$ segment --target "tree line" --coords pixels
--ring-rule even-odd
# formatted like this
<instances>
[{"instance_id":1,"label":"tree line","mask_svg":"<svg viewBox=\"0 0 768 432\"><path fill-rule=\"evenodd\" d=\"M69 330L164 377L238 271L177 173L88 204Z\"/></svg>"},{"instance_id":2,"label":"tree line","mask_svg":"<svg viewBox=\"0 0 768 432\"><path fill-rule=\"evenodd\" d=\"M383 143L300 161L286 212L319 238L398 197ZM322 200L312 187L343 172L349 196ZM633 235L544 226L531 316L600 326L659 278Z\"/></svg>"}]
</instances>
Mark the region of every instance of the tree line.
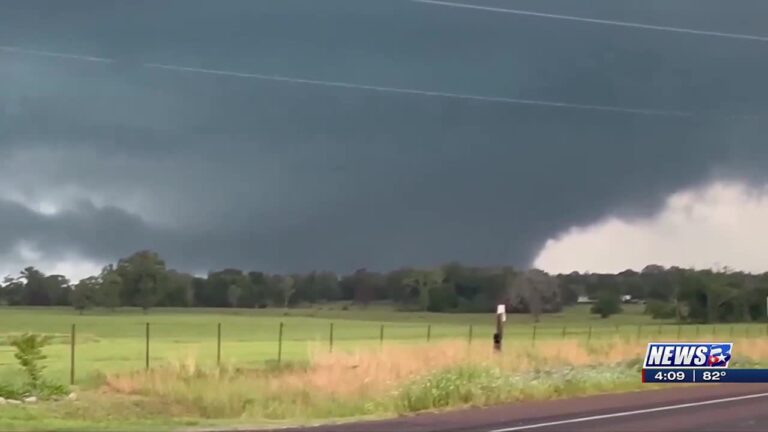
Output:
<instances>
[{"instance_id":1,"label":"tree line","mask_svg":"<svg viewBox=\"0 0 768 432\"><path fill-rule=\"evenodd\" d=\"M122 307L139 307L146 311L155 307L284 308L328 302L346 301L364 305L378 301L389 301L401 310L440 312L492 312L499 303L506 303L508 313L530 313L536 322L542 314L558 312L564 307L586 299L593 303L591 311L604 317L621 312L622 297L645 302L646 312L655 318L674 319L680 322L733 322L765 319L768 293L768 273L752 274L728 270L697 270L649 265L639 272L629 270L616 274L573 273L554 275L535 269L523 271L508 267L476 267L453 263L429 269L403 268L387 272L377 272L361 269L343 276L326 270L297 274L274 274L230 268L209 272L206 277L198 277L168 268L164 260L155 252L144 249L105 267L99 273L74 283L60 275L47 275L33 267L27 267L16 276L7 276L0 286L0 304L12 306L71 306L82 312L93 307L116 309Z\"/></svg>"}]
</instances>

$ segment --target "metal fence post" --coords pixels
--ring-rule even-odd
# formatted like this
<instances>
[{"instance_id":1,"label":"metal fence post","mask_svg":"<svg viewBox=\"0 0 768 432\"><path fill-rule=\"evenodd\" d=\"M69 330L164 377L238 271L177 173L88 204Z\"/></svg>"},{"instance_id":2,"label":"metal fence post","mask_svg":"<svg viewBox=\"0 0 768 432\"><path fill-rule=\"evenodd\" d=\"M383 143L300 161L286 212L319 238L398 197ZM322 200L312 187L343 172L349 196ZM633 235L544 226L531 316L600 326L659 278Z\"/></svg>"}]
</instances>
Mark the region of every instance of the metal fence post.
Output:
<instances>
[{"instance_id":1,"label":"metal fence post","mask_svg":"<svg viewBox=\"0 0 768 432\"><path fill-rule=\"evenodd\" d=\"M145 325L145 370L149 370L150 364L150 324L148 321Z\"/></svg>"},{"instance_id":2,"label":"metal fence post","mask_svg":"<svg viewBox=\"0 0 768 432\"><path fill-rule=\"evenodd\" d=\"M681 330L682 326L679 324L678 323L677 329L677 333L676 340L679 341L681 337Z\"/></svg>"},{"instance_id":3,"label":"metal fence post","mask_svg":"<svg viewBox=\"0 0 768 432\"><path fill-rule=\"evenodd\" d=\"M334 324L332 321L329 326L329 352L333 352L334 336Z\"/></svg>"},{"instance_id":4,"label":"metal fence post","mask_svg":"<svg viewBox=\"0 0 768 432\"><path fill-rule=\"evenodd\" d=\"M473 335L473 327L470 323L469 327L468 340L469 345L473 344L472 343Z\"/></svg>"},{"instance_id":5,"label":"metal fence post","mask_svg":"<svg viewBox=\"0 0 768 432\"><path fill-rule=\"evenodd\" d=\"M284 326L283 322L280 322L279 325L278 346L278 354L277 363L279 364L281 363L282 353L283 332L283 326Z\"/></svg>"},{"instance_id":6,"label":"metal fence post","mask_svg":"<svg viewBox=\"0 0 768 432\"><path fill-rule=\"evenodd\" d=\"M427 329L427 334L426 338L427 342L430 342L431 338L431 324L428 324Z\"/></svg>"},{"instance_id":7,"label":"metal fence post","mask_svg":"<svg viewBox=\"0 0 768 432\"><path fill-rule=\"evenodd\" d=\"M637 329L637 339L638 341L641 337L642 331L642 325L640 324L638 324Z\"/></svg>"},{"instance_id":8,"label":"metal fence post","mask_svg":"<svg viewBox=\"0 0 768 432\"><path fill-rule=\"evenodd\" d=\"M75 352L76 340L75 342L76 334L76 325L72 323L71 327L70 348L70 385L75 385Z\"/></svg>"},{"instance_id":9,"label":"metal fence post","mask_svg":"<svg viewBox=\"0 0 768 432\"><path fill-rule=\"evenodd\" d=\"M537 329L537 327L538 326L534 325L532 331L532 345L535 345Z\"/></svg>"},{"instance_id":10,"label":"metal fence post","mask_svg":"<svg viewBox=\"0 0 768 432\"><path fill-rule=\"evenodd\" d=\"M380 341L380 345L383 345L384 337L384 324L381 324L380 327L380 332L379 337Z\"/></svg>"},{"instance_id":11,"label":"metal fence post","mask_svg":"<svg viewBox=\"0 0 768 432\"><path fill-rule=\"evenodd\" d=\"M218 323L217 326L217 366L220 366L221 360L221 323Z\"/></svg>"},{"instance_id":12,"label":"metal fence post","mask_svg":"<svg viewBox=\"0 0 768 432\"><path fill-rule=\"evenodd\" d=\"M562 329L562 339L564 339L566 338L567 330L567 326L564 325Z\"/></svg>"},{"instance_id":13,"label":"metal fence post","mask_svg":"<svg viewBox=\"0 0 768 432\"><path fill-rule=\"evenodd\" d=\"M588 329L588 335L587 342L590 342L592 337L592 326L590 325Z\"/></svg>"}]
</instances>

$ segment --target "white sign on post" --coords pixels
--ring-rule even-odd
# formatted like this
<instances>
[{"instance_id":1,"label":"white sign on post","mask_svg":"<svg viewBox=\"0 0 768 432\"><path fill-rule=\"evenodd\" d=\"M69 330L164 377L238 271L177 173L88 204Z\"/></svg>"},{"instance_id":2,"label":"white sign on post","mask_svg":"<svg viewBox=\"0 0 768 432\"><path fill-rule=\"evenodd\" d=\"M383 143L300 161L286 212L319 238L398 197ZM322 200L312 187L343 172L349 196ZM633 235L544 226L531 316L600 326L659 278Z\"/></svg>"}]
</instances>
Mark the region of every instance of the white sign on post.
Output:
<instances>
[{"instance_id":1,"label":"white sign on post","mask_svg":"<svg viewBox=\"0 0 768 432\"><path fill-rule=\"evenodd\" d=\"M502 321L503 322L507 321L506 320L506 308L504 304L501 304L497 306L497 315L501 315Z\"/></svg>"}]
</instances>

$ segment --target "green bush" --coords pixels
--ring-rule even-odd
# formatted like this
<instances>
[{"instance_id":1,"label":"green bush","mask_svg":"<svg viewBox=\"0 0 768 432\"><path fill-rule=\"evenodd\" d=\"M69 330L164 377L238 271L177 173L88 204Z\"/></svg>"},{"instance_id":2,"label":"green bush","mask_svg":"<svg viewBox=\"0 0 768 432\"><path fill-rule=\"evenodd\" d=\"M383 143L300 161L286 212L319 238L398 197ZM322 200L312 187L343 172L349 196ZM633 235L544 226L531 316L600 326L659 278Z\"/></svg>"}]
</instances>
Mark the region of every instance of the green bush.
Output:
<instances>
[{"instance_id":1,"label":"green bush","mask_svg":"<svg viewBox=\"0 0 768 432\"><path fill-rule=\"evenodd\" d=\"M431 312L442 312L455 309L458 305L458 298L453 287L443 283L442 285L430 288L428 292L428 304L426 309Z\"/></svg>"},{"instance_id":2,"label":"green bush","mask_svg":"<svg viewBox=\"0 0 768 432\"><path fill-rule=\"evenodd\" d=\"M598 314L603 318L607 318L612 315L619 313L622 311L620 298L618 293L605 290L599 294L596 302L591 309L591 313Z\"/></svg>"},{"instance_id":3,"label":"green bush","mask_svg":"<svg viewBox=\"0 0 768 432\"><path fill-rule=\"evenodd\" d=\"M11 338L10 343L16 350L14 356L24 370L27 376L28 384L32 389L37 389L42 379L42 373L45 367L41 362L47 358L43 353L42 349L50 340L49 336L25 333L25 334Z\"/></svg>"},{"instance_id":4,"label":"green bush","mask_svg":"<svg viewBox=\"0 0 768 432\"><path fill-rule=\"evenodd\" d=\"M675 306L667 302L659 300L648 300L647 305L646 303L645 313L652 316L652 318L657 319L666 319L675 318L676 314Z\"/></svg>"},{"instance_id":5,"label":"green bush","mask_svg":"<svg viewBox=\"0 0 768 432\"><path fill-rule=\"evenodd\" d=\"M24 371L26 375L27 380L24 387L20 389L13 389L9 387L0 390L6 392L14 397L34 395L43 398L66 394L68 390L65 386L45 381L43 375L45 367L42 362L47 358L42 350L50 340L50 336L27 333L9 338L9 344L16 349L14 356Z\"/></svg>"}]
</instances>

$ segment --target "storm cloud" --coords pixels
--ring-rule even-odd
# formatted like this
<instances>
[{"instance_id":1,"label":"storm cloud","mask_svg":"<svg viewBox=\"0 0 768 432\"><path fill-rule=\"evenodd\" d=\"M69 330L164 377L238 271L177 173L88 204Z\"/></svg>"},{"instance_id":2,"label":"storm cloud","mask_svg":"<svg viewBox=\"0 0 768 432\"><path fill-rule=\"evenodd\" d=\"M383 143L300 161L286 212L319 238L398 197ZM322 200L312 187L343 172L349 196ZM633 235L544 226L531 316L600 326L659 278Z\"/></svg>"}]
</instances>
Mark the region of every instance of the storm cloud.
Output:
<instances>
[{"instance_id":1,"label":"storm cloud","mask_svg":"<svg viewBox=\"0 0 768 432\"><path fill-rule=\"evenodd\" d=\"M722 178L765 182L768 95L763 80L768 74L768 42L629 28L429 5L405 0L196 0L136 1L96 0L10 0L0 3L0 46L21 48L0 53L0 256L12 256L31 246L50 263L73 256L103 264L142 248L156 249L176 268L196 272L228 266L273 271L387 269L403 265L433 265L456 259L471 264L528 266L547 240L566 230L615 214L633 217L657 212L668 194ZM472 1L472 3L594 18L761 36L768 5L760 1L591 1L518 1ZM691 113L685 116L578 109L568 104ZM248 78L247 74L352 84L346 87ZM33 54L31 50L108 59L104 62ZM564 106L520 104L482 98L535 100ZM418 90L425 94L371 90L354 86ZM197 73L190 69L229 71L234 74ZM150 68L146 64L175 65L176 69Z\"/></svg>"}]
</instances>

